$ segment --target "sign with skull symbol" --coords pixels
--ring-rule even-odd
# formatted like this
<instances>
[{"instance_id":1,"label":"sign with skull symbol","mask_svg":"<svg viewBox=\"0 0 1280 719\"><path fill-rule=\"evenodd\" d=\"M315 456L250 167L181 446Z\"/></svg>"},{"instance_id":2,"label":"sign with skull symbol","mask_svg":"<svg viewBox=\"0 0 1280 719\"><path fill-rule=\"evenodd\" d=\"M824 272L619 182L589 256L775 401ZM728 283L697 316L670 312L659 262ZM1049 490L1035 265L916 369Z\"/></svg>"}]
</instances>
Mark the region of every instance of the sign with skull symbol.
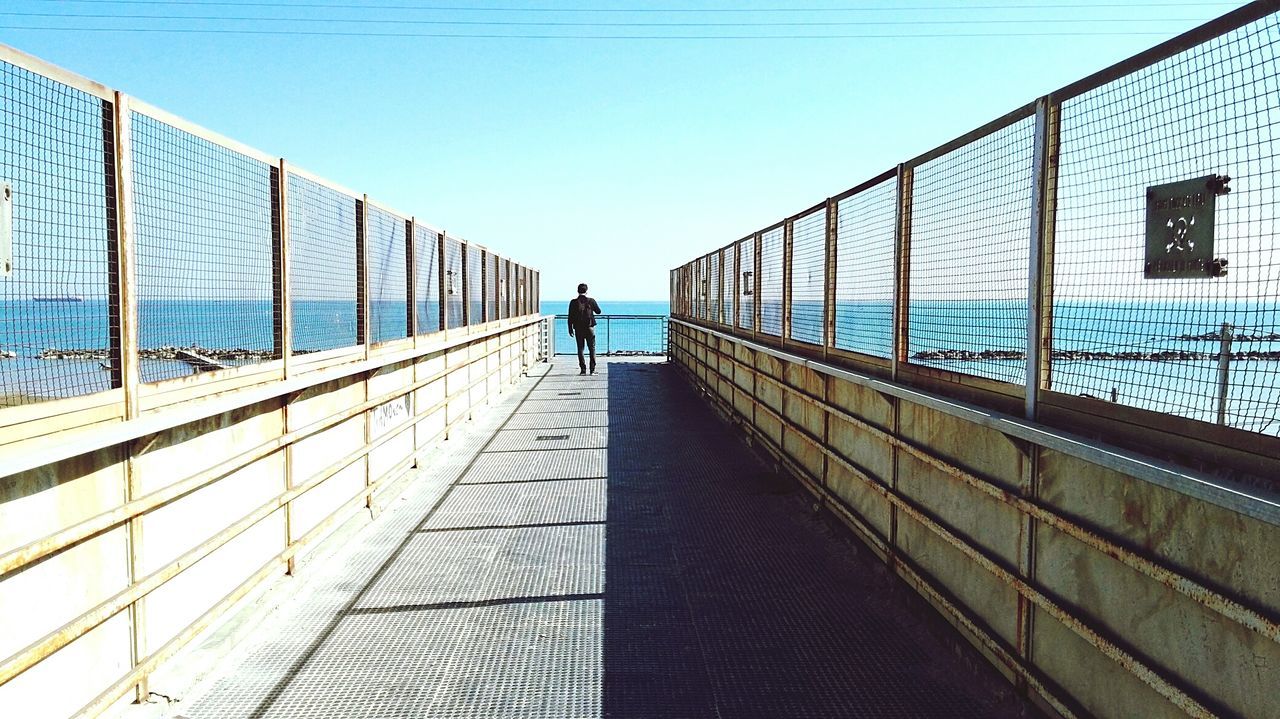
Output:
<instances>
[{"instance_id":1,"label":"sign with skull symbol","mask_svg":"<svg viewBox=\"0 0 1280 719\"><path fill-rule=\"evenodd\" d=\"M1225 190L1224 178L1214 175L1147 188L1146 245L1144 277L1150 279L1206 277L1213 276L1214 222L1216 197Z\"/></svg>"}]
</instances>

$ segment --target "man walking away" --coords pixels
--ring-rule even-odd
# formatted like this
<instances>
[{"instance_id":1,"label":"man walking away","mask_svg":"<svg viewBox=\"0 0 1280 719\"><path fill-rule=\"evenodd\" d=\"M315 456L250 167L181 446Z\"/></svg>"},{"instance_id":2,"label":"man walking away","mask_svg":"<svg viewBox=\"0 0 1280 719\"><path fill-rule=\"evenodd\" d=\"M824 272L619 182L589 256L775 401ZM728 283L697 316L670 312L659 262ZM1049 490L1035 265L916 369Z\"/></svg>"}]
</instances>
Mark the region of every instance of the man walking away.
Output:
<instances>
[{"instance_id":1,"label":"man walking away","mask_svg":"<svg viewBox=\"0 0 1280 719\"><path fill-rule=\"evenodd\" d=\"M587 375L588 367L583 355L584 344L589 348L590 358L590 371L593 375L596 370L595 343L595 334L593 329L596 324L595 315L603 313L595 299L586 296L588 286L583 283L578 285L578 297L569 303L568 313L568 332L571 337L576 337L580 374Z\"/></svg>"}]
</instances>

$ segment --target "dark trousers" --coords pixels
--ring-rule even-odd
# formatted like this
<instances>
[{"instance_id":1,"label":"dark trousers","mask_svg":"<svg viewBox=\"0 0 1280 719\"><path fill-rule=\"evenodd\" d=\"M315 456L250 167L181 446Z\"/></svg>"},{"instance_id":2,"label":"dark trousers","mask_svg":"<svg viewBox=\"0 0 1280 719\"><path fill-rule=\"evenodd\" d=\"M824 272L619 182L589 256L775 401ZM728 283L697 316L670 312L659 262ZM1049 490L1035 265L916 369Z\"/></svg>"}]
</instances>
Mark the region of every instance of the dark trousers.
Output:
<instances>
[{"instance_id":1,"label":"dark trousers","mask_svg":"<svg viewBox=\"0 0 1280 719\"><path fill-rule=\"evenodd\" d=\"M584 343L589 350L590 358L590 370L594 372L596 368L595 347L596 338L593 330L589 329L585 330L576 330L575 335L580 369L587 370L588 366L583 354Z\"/></svg>"}]
</instances>

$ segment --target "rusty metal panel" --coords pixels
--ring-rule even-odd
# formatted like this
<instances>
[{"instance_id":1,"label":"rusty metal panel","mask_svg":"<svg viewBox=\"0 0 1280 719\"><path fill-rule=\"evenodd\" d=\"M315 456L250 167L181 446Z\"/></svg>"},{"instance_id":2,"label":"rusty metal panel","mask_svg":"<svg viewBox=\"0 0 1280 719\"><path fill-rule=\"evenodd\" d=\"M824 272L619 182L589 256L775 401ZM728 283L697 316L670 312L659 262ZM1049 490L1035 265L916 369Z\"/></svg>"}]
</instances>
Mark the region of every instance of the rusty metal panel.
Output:
<instances>
[{"instance_id":1,"label":"rusty metal panel","mask_svg":"<svg viewBox=\"0 0 1280 719\"><path fill-rule=\"evenodd\" d=\"M858 517L879 535L874 539L878 542L886 542L891 532L891 505L879 494L867 488L862 479L843 466L835 462L830 462L828 467L827 484L829 490L845 504Z\"/></svg>"},{"instance_id":2,"label":"rusty metal panel","mask_svg":"<svg viewBox=\"0 0 1280 719\"><path fill-rule=\"evenodd\" d=\"M826 413L822 407L808 400L794 389L784 389L784 415L790 424L798 427L811 436L821 440L824 434ZM820 471L817 476L822 476Z\"/></svg>"},{"instance_id":3,"label":"rusty metal panel","mask_svg":"<svg viewBox=\"0 0 1280 719\"><path fill-rule=\"evenodd\" d=\"M903 439L925 448L933 455L1008 489L1015 490L1022 485L1025 457L1014 443L998 431L976 425L960 418L909 402L901 402L900 407L900 426Z\"/></svg>"},{"instance_id":4,"label":"rusty metal panel","mask_svg":"<svg viewBox=\"0 0 1280 719\"><path fill-rule=\"evenodd\" d=\"M1280 685L1280 644L1235 621L1224 621L1221 613L1170 586L1175 579L1151 577L1049 527L1039 528L1036 544L1036 565L1041 584L1077 607L1099 628L1106 629L1168 671L1171 677L1217 700L1241 716L1264 716L1276 709L1274 697L1263 688ZM1230 587L1231 594L1275 618L1280 600L1280 529L1114 472L1048 451L1042 462L1041 497L1067 514L1081 519L1095 531L1199 578L1209 586Z\"/></svg>"},{"instance_id":5,"label":"rusty metal panel","mask_svg":"<svg viewBox=\"0 0 1280 719\"><path fill-rule=\"evenodd\" d=\"M898 490L914 504L969 540L989 554L1005 561L1008 566L1016 566L1021 542L1021 519L1018 510L958 481L953 477L904 453L900 453L898 460Z\"/></svg>"},{"instance_id":6,"label":"rusty metal panel","mask_svg":"<svg viewBox=\"0 0 1280 719\"><path fill-rule=\"evenodd\" d=\"M1187 715L1135 676L1123 670L1113 661L1098 652L1096 648L1066 626L1044 612L1036 608L1032 625L1032 642L1035 664L1056 682L1091 716L1106 717L1141 717L1145 719L1186 719Z\"/></svg>"},{"instance_id":7,"label":"rusty metal panel","mask_svg":"<svg viewBox=\"0 0 1280 719\"><path fill-rule=\"evenodd\" d=\"M1049 527L1040 527L1036 535L1036 565L1041 585L1077 610L1093 627L1119 639L1119 643L1132 647L1177 684L1196 689L1195 694L1212 697L1240 716L1264 716L1276 709L1275 696L1265 688L1280 686L1280 644L1236 623L1223 621L1220 615L1196 601Z\"/></svg>"},{"instance_id":8,"label":"rusty metal panel","mask_svg":"<svg viewBox=\"0 0 1280 719\"><path fill-rule=\"evenodd\" d=\"M825 456L820 444L814 441L810 437L795 431L788 431L783 434L782 450L789 456L812 478L820 483L824 473Z\"/></svg>"},{"instance_id":9,"label":"rusty metal panel","mask_svg":"<svg viewBox=\"0 0 1280 719\"><path fill-rule=\"evenodd\" d=\"M780 360L770 355L762 353L755 353L752 361L755 368L764 375L768 377L781 380L783 374L783 362Z\"/></svg>"},{"instance_id":10,"label":"rusty metal panel","mask_svg":"<svg viewBox=\"0 0 1280 719\"><path fill-rule=\"evenodd\" d=\"M832 406L842 409L859 418L877 427L884 429L891 428L893 421L893 406L886 396L869 388L832 377L829 381L828 400Z\"/></svg>"},{"instance_id":11,"label":"rusty metal panel","mask_svg":"<svg viewBox=\"0 0 1280 719\"><path fill-rule=\"evenodd\" d=\"M733 405L736 411L742 416L746 418L751 418L753 411L754 401L749 391L745 391L741 389L735 388L733 394Z\"/></svg>"},{"instance_id":12,"label":"rusty metal panel","mask_svg":"<svg viewBox=\"0 0 1280 719\"><path fill-rule=\"evenodd\" d=\"M783 425L774 414L763 410L762 408L757 408L755 415L755 425L760 433L765 437L769 439L777 445L781 445L781 438L783 431Z\"/></svg>"},{"instance_id":13,"label":"rusty metal panel","mask_svg":"<svg viewBox=\"0 0 1280 719\"><path fill-rule=\"evenodd\" d=\"M830 426L828 434L830 447L869 476L883 484L888 485L892 482L894 455L893 449L880 438L875 436L839 417L829 417Z\"/></svg>"},{"instance_id":14,"label":"rusty metal panel","mask_svg":"<svg viewBox=\"0 0 1280 719\"><path fill-rule=\"evenodd\" d=\"M757 376L756 388L757 398L760 403L777 414L781 414L783 410L783 389L776 381L764 375Z\"/></svg>"},{"instance_id":15,"label":"rusty metal panel","mask_svg":"<svg viewBox=\"0 0 1280 719\"><path fill-rule=\"evenodd\" d=\"M1280 615L1280 528L1172 491L1057 452L1045 450L1040 463L1039 496L1043 503L1095 530L1213 586L1228 587L1243 600Z\"/></svg>"},{"instance_id":16,"label":"rusty metal panel","mask_svg":"<svg viewBox=\"0 0 1280 719\"><path fill-rule=\"evenodd\" d=\"M897 519L897 548L904 555L910 557L931 578L942 585L965 606L977 616L1006 643L1015 644L1017 630L1017 593L1014 588L974 565L962 552L910 517L901 515Z\"/></svg>"}]
</instances>

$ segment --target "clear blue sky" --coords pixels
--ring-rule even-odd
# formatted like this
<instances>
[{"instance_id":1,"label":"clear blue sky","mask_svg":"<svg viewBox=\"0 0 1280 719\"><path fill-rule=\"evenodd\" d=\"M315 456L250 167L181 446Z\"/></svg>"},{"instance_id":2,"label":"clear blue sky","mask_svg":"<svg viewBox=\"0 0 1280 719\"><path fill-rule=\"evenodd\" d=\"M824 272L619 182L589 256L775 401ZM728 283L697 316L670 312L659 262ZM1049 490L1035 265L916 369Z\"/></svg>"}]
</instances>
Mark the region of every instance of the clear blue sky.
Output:
<instances>
[{"instance_id":1,"label":"clear blue sky","mask_svg":"<svg viewBox=\"0 0 1280 719\"><path fill-rule=\"evenodd\" d=\"M273 154L542 270L543 299L572 295L575 283L586 280L602 300L666 299L669 269L847 188L1058 87L1240 6L1241 2L1013 0L849 0L681 2L510 0L275 0L211 2L7 0L0 8L0 40ZM839 38L707 39L751 35L845 35ZM212 33L99 31L112 28L218 30ZM520 35L611 36L586 39L511 37ZM277 31L283 34L238 34L226 30ZM447 33L503 37L439 37Z\"/></svg>"}]
</instances>

